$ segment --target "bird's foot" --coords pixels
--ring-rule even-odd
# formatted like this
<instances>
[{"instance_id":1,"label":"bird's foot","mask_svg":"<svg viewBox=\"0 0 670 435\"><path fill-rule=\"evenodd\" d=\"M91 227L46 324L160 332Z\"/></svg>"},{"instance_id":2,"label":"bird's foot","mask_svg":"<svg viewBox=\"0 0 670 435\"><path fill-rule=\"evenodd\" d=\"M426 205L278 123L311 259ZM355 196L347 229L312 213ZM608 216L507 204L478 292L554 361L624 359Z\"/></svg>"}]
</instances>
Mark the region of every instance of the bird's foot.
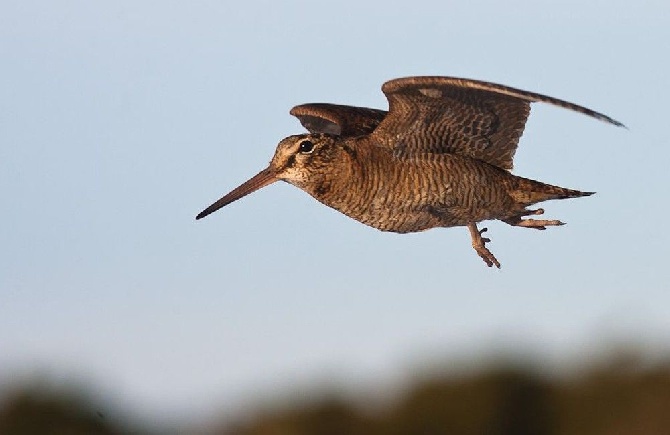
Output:
<instances>
[{"instance_id":1,"label":"bird's foot","mask_svg":"<svg viewBox=\"0 0 670 435\"><path fill-rule=\"evenodd\" d=\"M547 226L557 226L564 225L564 223L558 220L548 220L526 219L522 219L523 216L538 215L542 215L545 209L539 208L535 210L524 210L519 214L503 220L510 225L515 226L530 228L534 228L540 230L545 230Z\"/></svg>"},{"instance_id":2,"label":"bird's foot","mask_svg":"<svg viewBox=\"0 0 670 435\"><path fill-rule=\"evenodd\" d=\"M565 223L558 220L547 220L525 219L520 219L512 225L516 226L530 228L534 228L540 230L545 230L547 226L558 226L565 225Z\"/></svg>"},{"instance_id":3,"label":"bird's foot","mask_svg":"<svg viewBox=\"0 0 670 435\"><path fill-rule=\"evenodd\" d=\"M485 245L486 243L490 242L490 239L482 237L482 234L487 231L487 227L480 230L477 229L476 224L472 223L467 225L470 232L472 241L472 246L480 257L484 260L488 267L492 267L494 265L498 268L502 267L496 258Z\"/></svg>"}]
</instances>

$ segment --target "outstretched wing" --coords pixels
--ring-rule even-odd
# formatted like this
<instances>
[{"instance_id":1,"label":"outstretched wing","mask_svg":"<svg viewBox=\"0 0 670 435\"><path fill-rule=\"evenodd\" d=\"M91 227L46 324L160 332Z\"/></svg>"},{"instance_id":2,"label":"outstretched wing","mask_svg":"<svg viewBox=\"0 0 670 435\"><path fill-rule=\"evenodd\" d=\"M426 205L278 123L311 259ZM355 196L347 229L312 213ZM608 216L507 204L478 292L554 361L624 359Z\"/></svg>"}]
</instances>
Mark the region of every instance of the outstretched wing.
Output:
<instances>
[{"instance_id":1,"label":"outstretched wing","mask_svg":"<svg viewBox=\"0 0 670 435\"><path fill-rule=\"evenodd\" d=\"M507 170L512 168L514 155L530 111L530 102L544 102L579 112L618 126L624 125L605 115L569 102L543 95L488 82L448 77L408 77L388 81L381 87L389 102L389 112L371 136L372 143L388 147L399 153L408 152L453 153L476 158Z\"/></svg>"},{"instance_id":2,"label":"outstretched wing","mask_svg":"<svg viewBox=\"0 0 670 435\"><path fill-rule=\"evenodd\" d=\"M290 110L290 114L298 118L302 125L311 133L326 133L341 136L357 136L370 134L381 122L387 114L386 111L368 108L322 103L312 103L296 106Z\"/></svg>"}]
</instances>

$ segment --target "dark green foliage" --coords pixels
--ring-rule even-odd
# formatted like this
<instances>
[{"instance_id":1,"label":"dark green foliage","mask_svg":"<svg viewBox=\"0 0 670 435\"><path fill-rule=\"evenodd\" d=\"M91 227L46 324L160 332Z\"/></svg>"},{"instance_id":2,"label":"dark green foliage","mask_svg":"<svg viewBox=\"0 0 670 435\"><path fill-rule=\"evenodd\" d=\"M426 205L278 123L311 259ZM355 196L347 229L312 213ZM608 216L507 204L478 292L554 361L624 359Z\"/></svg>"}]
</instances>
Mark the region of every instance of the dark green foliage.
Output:
<instances>
[{"instance_id":1,"label":"dark green foliage","mask_svg":"<svg viewBox=\"0 0 670 435\"><path fill-rule=\"evenodd\" d=\"M6 399L3 406L0 410L0 434L26 435L97 435L118 434L122 433L107 422L103 413L92 408L87 404L85 399L70 393L47 393L31 389L18 391Z\"/></svg>"},{"instance_id":2,"label":"dark green foliage","mask_svg":"<svg viewBox=\"0 0 670 435\"><path fill-rule=\"evenodd\" d=\"M549 379L526 369L497 368L466 376L435 376L416 383L389 406L362 406L331 394L298 405L287 399L277 408L251 413L249 418L234 423L226 422L210 432L225 435L425 435L439 434L460 435L655 435L667 434L670 427L670 364L646 367L638 362L633 364L604 366L567 380ZM82 395L41 391L31 388L8 395L0 404L0 434L51 434L58 435L144 433L136 424L116 419L112 421L104 415L104 407ZM169 433L191 433L187 430L175 429Z\"/></svg>"},{"instance_id":3,"label":"dark green foliage","mask_svg":"<svg viewBox=\"0 0 670 435\"><path fill-rule=\"evenodd\" d=\"M466 377L438 377L418 383L391 407L374 415L358 410L352 405L339 404L338 425L331 425L327 432L317 422L324 424L333 418L335 408L330 401L278 413L260 413L252 420L234 427L226 425L217 433L229 435L316 435L320 434L427 435L439 434L462 435L658 435L667 434L670 427L670 365L650 369L628 370L613 366L592 371L576 379L562 381L546 379L526 370L496 369Z\"/></svg>"}]
</instances>

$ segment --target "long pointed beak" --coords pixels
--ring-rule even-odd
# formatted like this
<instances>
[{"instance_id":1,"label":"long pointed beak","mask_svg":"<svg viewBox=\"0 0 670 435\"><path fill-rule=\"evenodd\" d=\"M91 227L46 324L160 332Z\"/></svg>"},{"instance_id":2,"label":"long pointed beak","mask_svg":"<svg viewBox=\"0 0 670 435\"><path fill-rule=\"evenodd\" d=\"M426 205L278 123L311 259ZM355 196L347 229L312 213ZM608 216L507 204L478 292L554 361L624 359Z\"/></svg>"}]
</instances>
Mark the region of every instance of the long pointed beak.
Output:
<instances>
[{"instance_id":1,"label":"long pointed beak","mask_svg":"<svg viewBox=\"0 0 670 435\"><path fill-rule=\"evenodd\" d=\"M224 196L208 207L196 216L196 221L241 198L278 180L274 171L268 167Z\"/></svg>"}]
</instances>

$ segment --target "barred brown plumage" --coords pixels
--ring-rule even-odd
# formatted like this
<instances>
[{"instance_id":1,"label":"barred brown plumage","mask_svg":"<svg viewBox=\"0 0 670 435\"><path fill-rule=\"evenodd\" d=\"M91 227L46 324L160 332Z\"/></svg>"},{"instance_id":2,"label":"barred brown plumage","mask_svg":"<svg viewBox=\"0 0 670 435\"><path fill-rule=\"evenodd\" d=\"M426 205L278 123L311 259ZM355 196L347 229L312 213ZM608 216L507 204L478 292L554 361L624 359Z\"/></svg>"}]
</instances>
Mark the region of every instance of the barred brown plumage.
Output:
<instances>
[{"instance_id":1,"label":"barred brown plumage","mask_svg":"<svg viewBox=\"0 0 670 435\"><path fill-rule=\"evenodd\" d=\"M291 111L310 133L286 137L280 142L268 167L198 214L199 219L238 199L275 181L282 180L299 187L319 201L365 224L383 231L402 233L415 232L437 227L467 226L471 234L473 247L489 267L501 265L485 245L489 241L475 225L480 221L496 219L514 226L542 229L563 224L557 220L522 219L526 216L543 214L544 209L528 210L528 206L542 201L587 196L593 194L551 185L510 174L514 155L533 102L544 102L575 111L618 126L624 125L602 113L563 100L488 82L450 77L407 77L386 82L382 88L389 102L389 111L359 107L317 103L296 106Z\"/></svg>"}]
</instances>

